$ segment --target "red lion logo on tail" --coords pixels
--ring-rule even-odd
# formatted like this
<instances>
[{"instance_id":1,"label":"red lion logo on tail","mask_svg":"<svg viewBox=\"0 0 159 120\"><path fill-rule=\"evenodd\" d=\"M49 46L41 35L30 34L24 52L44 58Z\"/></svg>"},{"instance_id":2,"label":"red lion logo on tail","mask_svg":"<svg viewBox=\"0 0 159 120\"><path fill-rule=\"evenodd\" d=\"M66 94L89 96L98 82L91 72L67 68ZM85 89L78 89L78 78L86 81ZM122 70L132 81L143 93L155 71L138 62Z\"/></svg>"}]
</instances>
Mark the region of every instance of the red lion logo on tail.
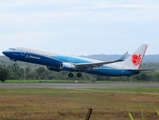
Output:
<instances>
[{"instance_id":1,"label":"red lion logo on tail","mask_svg":"<svg viewBox=\"0 0 159 120\"><path fill-rule=\"evenodd\" d=\"M141 55L139 54L140 55L135 54L133 55L132 56L132 63L136 66L138 66L141 62Z\"/></svg>"}]
</instances>

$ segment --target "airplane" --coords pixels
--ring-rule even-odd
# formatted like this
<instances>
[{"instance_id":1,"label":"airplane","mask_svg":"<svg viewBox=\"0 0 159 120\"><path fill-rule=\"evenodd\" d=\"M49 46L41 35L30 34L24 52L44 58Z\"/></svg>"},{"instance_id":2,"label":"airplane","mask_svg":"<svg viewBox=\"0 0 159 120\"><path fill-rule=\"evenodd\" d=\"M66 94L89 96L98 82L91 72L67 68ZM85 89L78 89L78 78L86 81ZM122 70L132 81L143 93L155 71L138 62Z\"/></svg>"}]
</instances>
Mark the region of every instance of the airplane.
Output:
<instances>
[{"instance_id":1,"label":"airplane","mask_svg":"<svg viewBox=\"0 0 159 120\"><path fill-rule=\"evenodd\" d=\"M77 77L82 77L82 72L88 73L91 74L107 76L128 76L128 77L132 75L139 74L141 70L142 71L146 71L151 70L153 69L141 69L140 66L144 57L144 55L148 46L147 44L143 44L131 55L127 58L126 59L127 52L119 59L116 60L104 61L92 59L81 57L74 56L64 55L48 52L32 49L20 47L10 48L9 49L2 52L2 53L13 61L15 62L14 64L15 66L17 61L21 61L26 62L38 64L47 66L47 69L53 71L59 72L64 70L65 71L69 71L68 77L72 77L75 75L71 72L77 72Z\"/></svg>"}]
</instances>

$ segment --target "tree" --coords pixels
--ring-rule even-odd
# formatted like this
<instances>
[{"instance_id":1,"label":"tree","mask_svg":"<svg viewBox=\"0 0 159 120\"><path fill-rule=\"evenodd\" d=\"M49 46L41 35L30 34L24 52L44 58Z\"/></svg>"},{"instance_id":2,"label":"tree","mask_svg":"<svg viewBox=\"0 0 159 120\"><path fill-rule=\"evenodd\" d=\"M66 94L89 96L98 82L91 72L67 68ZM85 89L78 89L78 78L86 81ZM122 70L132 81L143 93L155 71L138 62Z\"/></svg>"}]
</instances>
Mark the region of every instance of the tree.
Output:
<instances>
[{"instance_id":1,"label":"tree","mask_svg":"<svg viewBox=\"0 0 159 120\"><path fill-rule=\"evenodd\" d=\"M148 74L144 72L140 73L140 80L145 80L143 81L147 80L150 80L150 78Z\"/></svg>"},{"instance_id":2,"label":"tree","mask_svg":"<svg viewBox=\"0 0 159 120\"><path fill-rule=\"evenodd\" d=\"M44 79L45 78L46 70L46 69L42 67L38 67L40 68L37 68L35 72L36 73L35 76L36 74L36 79Z\"/></svg>"},{"instance_id":3,"label":"tree","mask_svg":"<svg viewBox=\"0 0 159 120\"><path fill-rule=\"evenodd\" d=\"M9 75L7 70L4 68L0 66L0 80L3 82L7 79Z\"/></svg>"},{"instance_id":4,"label":"tree","mask_svg":"<svg viewBox=\"0 0 159 120\"><path fill-rule=\"evenodd\" d=\"M159 81L159 72L155 72L153 75L153 79L156 81Z\"/></svg>"}]
</instances>

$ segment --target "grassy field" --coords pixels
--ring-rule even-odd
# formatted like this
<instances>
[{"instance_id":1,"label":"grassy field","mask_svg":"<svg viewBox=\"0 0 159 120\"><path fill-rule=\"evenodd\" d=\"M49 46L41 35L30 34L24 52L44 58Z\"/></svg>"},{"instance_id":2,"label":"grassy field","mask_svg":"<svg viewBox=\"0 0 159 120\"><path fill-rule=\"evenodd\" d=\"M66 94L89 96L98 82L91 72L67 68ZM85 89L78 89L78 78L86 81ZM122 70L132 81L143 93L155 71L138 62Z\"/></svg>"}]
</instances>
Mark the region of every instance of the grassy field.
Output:
<instances>
[{"instance_id":1,"label":"grassy field","mask_svg":"<svg viewBox=\"0 0 159 120\"><path fill-rule=\"evenodd\" d=\"M58 80L6 80L5 83L74 83L77 81L75 80L60 80L56 79ZM78 83L91 83L91 81L89 80L78 80Z\"/></svg>"},{"instance_id":2,"label":"grassy field","mask_svg":"<svg viewBox=\"0 0 159 120\"><path fill-rule=\"evenodd\" d=\"M76 80L69 80L71 79L67 80L60 80L57 79L53 80L6 80L5 83L76 83L74 82L83 83L92 83L92 81L90 80L80 80L82 79ZM109 81L105 80L103 81L95 81L95 83L103 84L104 83L123 83L121 84L126 83L142 83L140 84L145 83L159 83L158 81L131 81L133 82L129 81Z\"/></svg>"},{"instance_id":3,"label":"grassy field","mask_svg":"<svg viewBox=\"0 0 159 120\"><path fill-rule=\"evenodd\" d=\"M0 89L0 120L85 120L88 110L87 108L93 108L93 111L90 120L130 120L128 113L129 110L135 120L143 120L141 112L142 109L145 120L158 120L159 118L158 114L157 114L156 110L159 111L159 88L141 88L131 89L127 88L121 89L67 89L33 88L9 89Z\"/></svg>"}]
</instances>

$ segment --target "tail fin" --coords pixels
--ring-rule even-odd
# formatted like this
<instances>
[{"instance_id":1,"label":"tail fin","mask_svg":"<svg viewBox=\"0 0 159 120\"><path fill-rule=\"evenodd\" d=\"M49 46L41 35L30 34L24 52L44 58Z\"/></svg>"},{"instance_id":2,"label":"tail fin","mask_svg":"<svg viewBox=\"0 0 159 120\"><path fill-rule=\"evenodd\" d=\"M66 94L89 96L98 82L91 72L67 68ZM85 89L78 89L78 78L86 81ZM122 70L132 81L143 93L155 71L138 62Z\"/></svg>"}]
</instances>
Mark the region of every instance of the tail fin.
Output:
<instances>
[{"instance_id":1,"label":"tail fin","mask_svg":"<svg viewBox=\"0 0 159 120\"><path fill-rule=\"evenodd\" d=\"M139 69L145 54L146 50L148 46L149 45L144 44L142 45L131 55L124 61L123 60L123 64L126 68L133 69Z\"/></svg>"}]
</instances>

